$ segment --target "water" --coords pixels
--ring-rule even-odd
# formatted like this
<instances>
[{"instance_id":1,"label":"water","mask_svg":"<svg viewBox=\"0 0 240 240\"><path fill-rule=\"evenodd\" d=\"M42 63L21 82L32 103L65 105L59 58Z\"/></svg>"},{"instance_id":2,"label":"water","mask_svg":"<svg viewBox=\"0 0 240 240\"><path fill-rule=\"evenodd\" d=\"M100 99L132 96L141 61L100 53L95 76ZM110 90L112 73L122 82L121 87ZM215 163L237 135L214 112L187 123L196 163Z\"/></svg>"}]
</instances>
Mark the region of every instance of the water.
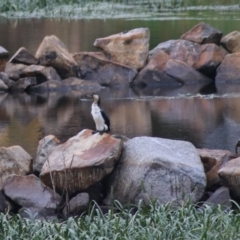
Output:
<instances>
[{"instance_id":1,"label":"water","mask_svg":"<svg viewBox=\"0 0 240 240\"><path fill-rule=\"evenodd\" d=\"M131 138L137 136L150 136L191 141L197 148L226 149L234 152L234 145L240 137L240 109L238 105L240 98L240 87L233 86L214 88L203 88L199 86L189 86L175 89L164 89L160 88L150 89L134 89L130 88L118 89L103 88L100 94L102 98L102 106L110 117L112 133L124 135ZM53 134L63 142L83 129L88 128L94 129L94 123L90 114L91 101L86 98L80 91L66 94L48 93L39 95L19 94L0 94L0 146L20 145L35 158L38 141L43 137L49 134ZM150 20L136 20L114 19L110 20L96 19L81 20L19 19L0 19L0 30L1 34L0 45L8 49L11 56L22 46L26 47L31 53L35 53L44 36L53 34L59 37L66 45L70 52L87 51L96 51L92 44L97 37L103 37L126 30L141 27L147 27L151 30L150 50L159 43L171 39L178 39L181 35L200 22L204 17L198 16L172 20L172 16ZM204 15L205 22L220 30L225 34L235 30L240 30L239 17L232 12L220 19L212 18Z\"/></svg>"}]
</instances>

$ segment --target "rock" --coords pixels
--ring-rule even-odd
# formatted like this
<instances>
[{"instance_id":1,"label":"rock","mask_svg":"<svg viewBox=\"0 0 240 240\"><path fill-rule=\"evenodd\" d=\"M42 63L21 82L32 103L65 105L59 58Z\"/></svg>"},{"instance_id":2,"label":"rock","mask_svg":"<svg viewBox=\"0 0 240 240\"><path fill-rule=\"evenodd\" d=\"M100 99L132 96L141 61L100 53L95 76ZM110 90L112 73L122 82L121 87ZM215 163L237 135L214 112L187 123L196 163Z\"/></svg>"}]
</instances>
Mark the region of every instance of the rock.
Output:
<instances>
[{"instance_id":1,"label":"rock","mask_svg":"<svg viewBox=\"0 0 240 240\"><path fill-rule=\"evenodd\" d=\"M240 53L232 53L234 54L229 54L225 56L225 57L217 69L217 73L216 78L215 80L216 84L229 83L239 83L240 81Z\"/></svg>"},{"instance_id":2,"label":"rock","mask_svg":"<svg viewBox=\"0 0 240 240\"><path fill-rule=\"evenodd\" d=\"M0 78L0 92L7 92L9 88L8 87Z\"/></svg>"},{"instance_id":3,"label":"rock","mask_svg":"<svg viewBox=\"0 0 240 240\"><path fill-rule=\"evenodd\" d=\"M170 60L169 55L162 51L159 51L149 62L139 73L133 83L133 85L141 86L145 87L146 86L162 86L166 85L179 86L182 84L178 80L167 75L165 70L167 63Z\"/></svg>"},{"instance_id":4,"label":"rock","mask_svg":"<svg viewBox=\"0 0 240 240\"><path fill-rule=\"evenodd\" d=\"M221 45L231 53L233 53L240 52L240 32L238 31L233 31L226 35L221 39Z\"/></svg>"},{"instance_id":5,"label":"rock","mask_svg":"<svg viewBox=\"0 0 240 240\"><path fill-rule=\"evenodd\" d=\"M118 64L114 62L95 57L91 55L82 53L78 53L73 56L80 68L81 72L81 77L82 79L95 81L100 84L109 86L128 85L131 83L137 74L137 72L135 69L122 65Z\"/></svg>"},{"instance_id":6,"label":"rock","mask_svg":"<svg viewBox=\"0 0 240 240\"><path fill-rule=\"evenodd\" d=\"M20 78L32 77L36 77L37 81L37 84L40 84L44 82L52 80L57 81L61 81L61 79L59 75L57 73L54 68L50 67L46 67L37 65L29 65L31 66L27 66L20 75L22 77Z\"/></svg>"},{"instance_id":7,"label":"rock","mask_svg":"<svg viewBox=\"0 0 240 240\"><path fill-rule=\"evenodd\" d=\"M100 58L105 60L109 60L108 59L104 54L103 52L77 52L72 54L73 57L77 55L87 55L91 56L95 58Z\"/></svg>"},{"instance_id":8,"label":"rock","mask_svg":"<svg viewBox=\"0 0 240 240\"><path fill-rule=\"evenodd\" d=\"M201 72L202 73L210 77L215 78L216 72L217 67L218 67L224 58L228 53L227 51L214 44L205 44L201 46L201 53L198 60L197 61L194 65L194 68Z\"/></svg>"},{"instance_id":9,"label":"rock","mask_svg":"<svg viewBox=\"0 0 240 240\"><path fill-rule=\"evenodd\" d=\"M8 176L12 174L25 175L30 172L31 162L32 162L32 158L22 147L18 146L12 146L7 148L3 147L0 148L1 169L0 174L0 190L2 187L4 182Z\"/></svg>"},{"instance_id":10,"label":"rock","mask_svg":"<svg viewBox=\"0 0 240 240\"><path fill-rule=\"evenodd\" d=\"M4 48L1 46L0 47L0 71L4 71L6 64L7 61L9 56L9 52Z\"/></svg>"},{"instance_id":11,"label":"rock","mask_svg":"<svg viewBox=\"0 0 240 240\"><path fill-rule=\"evenodd\" d=\"M36 58L40 60L40 65L49 66L50 66L57 70L58 74L60 75L62 79L67 78L72 76L75 77L80 77L79 67L78 67L76 62L72 56L68 51L66 47L56 36L52 35L50 36L46 36L43 40L38 49L35 55Z\"/></svg>"},{"instance_id":12,"label":"rock","mask_svg":"<svg viewBox=\"0 0 240 240\"><path fill-rule=\"evenodd\" d=\"M11 63L23 64L28 65L37 65L39 61L29 52L28 52L26 48L22 47L12 56L12 58L8 61Z\"/></svg>"},{"instance_id":13,"label":"rock","mask_svg":"<svg viewBox=\"0 0 240 240\"><path fill-rule=\"evenodd\" d=\"M208 206L216 207L217 205L221 205L222 209L224 210L228 210L232 208L232 203L230 195L229 190L227 187L221 187L215 191L210 197L210 198L205 201L203 206L209 205Z\"/></svg>"},{"instance_id":14,"label":"rock","mask_svg":"<svg viewBox=\"0 0 240 240\"><path fill-rule=\"evenodd\" d=\"M211 82L212 80L204 75L197 71L192 67L186 63L184 62L170 59L167 63L165 69L166 74L171 77L175 79L179 82L183 84L192 84L205 83L207 84Z\"/></svg>"},{"instance_id":15,"label":"rock","mask_svg":"<svg viewBox=\"0 0 240 240\"><path fill-rule=\"evenodd\" d=\"M70 77L70 78L65 79L61 82L64 84L68 87L73 90L80 90L85 91L89 90L93 92L97 92L100 91L101 87L101 85L96 82L89 80L85 80L74 77Z\"/></svg>"},{"instance_id":16,"label":"rock","mask_svg":"<svg viewBox=\"0 0 240 240\"><path fill-rule=\"evenodd\" d=\"M10 77L8 78L15 80L15 81L19 79L20 77L20 76L24 70L27 66L23 64L17 64L9 63L9 61L6 65L5 69L5 73Z\"/></svg>"},{"instance_id":17,"label":"rock","mask_svg":"<svg viewBox=\"0 0 240 240\"><path fill-rule=\"evenodd\" d=\"M29 88L29 87L34 86L37 84L37 79L34 77L27 77L25 78L20 78L20 79L16 81L16 83L12 86L11 91L18 92L23 92Z\"/></svg>"},{"instance_id":18,"label":"rock","mask_svg":"<svg viewBox=\"0 0 240 240\"><path fill-rule=\"evenodd\" d=\"M214 43L218 45L220 44L220 41L222 37L222 32L218 30L203 22L201 22L195 26L190 30L186 33L181 36L181 39L183 39L187 40L201 44L212 43Z\"/></svg>"},{"instance_id":19,"label":"rock","mask_svg":"<svg viewBox=\"0 0 240 240\"><path fill-rule=\"evenodd\" d=\"M62 92L67 91L66 87L62 82L53 80L50 80L42 83L29 88L29 91L32 92L55 92L57 91Z\"/></svg>"},{"instance_id":20,"label":"rock","mask_svg":"<svg viewBox=\"0 0 240 240\"><path fill-rule=\"evenodd\" d=\"M149 137L136 137L125 142L121 157L110 178L105 182L108 182L108 194L105 203L109 204L112 199L119 200L122 204L129 203L138 204L139 200L142 200L148 204L151 199L158 200L160 204L164 204L170 202L181 205L184 202L190 199L194 203L201 199L205 190L206 182L206 177L204 171L203 166L195 148L191 143L184 141L172 140Z\"/></svg>"},{"instance_id":21,"label":"rock","mask_svg":"<svg viewBox=\"0 0 240 240\"><path fill-rule=\"evenodd\" d=\"M7 201L5 196L2 190L0 192L0 212L3 213L7 213L10 209L10 205Z\"/></svg>"},{"instance_id":22,"label":"rock","mask_svg":"<svg viewBox=\"0 0 240 240\"><path fill-rule=\"evenodd\" d=\"M240 157L233 159L225 164L223 167L222 166L218 172L219 176L219 177L223 186L225 186L229 188L233 196L239 200L240 198L240 190L239 186L240 182Z\"/></svg>"},{"instance_id":23,"label":"rock","mask_svg":"<svg viewBox=\"0 0 240 240\"><path fill-rule=\"evenodd\" d=\"M109 58L109 60L137 69L141 69L145 64L148 56L150 32L148 28L138 28L132 30L113 35L103 38L99 38L95 40L94 45L96 47L101 48L104 52Z\"/></svg>"},{"instance_id":24,"label":"rock","mask_svg":"<svg viewBox=\"0 0 240 240\"><path fill-rule=\"evenodd\" d=\"M89 202L90 202L88 193L83 193L85 192L81 193L80 193L74 197L69 201L68 205L64 207L63 212L64 216L67 217L70 215L73 216L80 215L84 212L88 210L88 208Z\"/></svg>"},{"instance_id":25,"label":"rock","mask_svg":"<svg viewBox=\"0 0 240 240\"><path fill-rule=\"evenodd\" d=\"M48 186L53 187L59 192L62 193L68 191L69 195L82 191L102 180L102 178L111 173L115 164L118 159L121 152L122 146L121 140L113 138L109 134L105 133L102 135L98 134L92 134L92 130L86 129L77 134L77 135L71 138L64 143L57 146L49 156L49 160L45 162L42 168L40 176L42 181ZM53 181L50 181L52 177ZM66 187L66 182L67 184L67 190Z\"/></svg>"},{"instance_id":26,"label":"rock","mask_svg":"<svg viewBox=\"0 0 240 240\"><path fill-rule=\"evenodd\" d=\"M31 174L27 176L20 176L13 174L7 178L4 184L3 189L5 195L20 206L23 207L31 208L31 207L39 209L46 209L51 211L55 211L59 205L61 198L58 194L48 187L43 184L37 176Z\"/></svg>"},{"instance_id":27,"label":"rock","mask_svg":"<svg viewBox=\"0 0 240 240\"><path fill-rule=\"evenodd\" d=\"M220 150L202 149L197 149L197 151L200 157L203 164L207 179L207 187L209 188L220 184L220 180L218 174L218 172L221 166L222 166L230 160L233 156L231 152L226 150Z\"/></svg>"},{"instance_id":28,"label":"rock","mask_svg":"<svg viewBox=\"0 0 240 240\"><path fill-rule=\"evenodd\" d=\"M15 81L14 81L10 79L9 78L8 74L7 74L4 72L0 72L0 80L2 80L7 87L10 88L15 84Z\"/></svg>"},{"instance_id":29,"label":"rock","mask_svg":"<svg viewBox=\"0 0 240 240\"><path fill-rule=\"evenodd\" d=\"M35 162L33 165L33 171L39 173L40 173L43 165L48 158L49 156L52 152L60 143L59 139L58 139L53 135L49 135L47 136L46 136L42 139L39 142L37 150L37 154Z\"/></svg>"}]
</instances>

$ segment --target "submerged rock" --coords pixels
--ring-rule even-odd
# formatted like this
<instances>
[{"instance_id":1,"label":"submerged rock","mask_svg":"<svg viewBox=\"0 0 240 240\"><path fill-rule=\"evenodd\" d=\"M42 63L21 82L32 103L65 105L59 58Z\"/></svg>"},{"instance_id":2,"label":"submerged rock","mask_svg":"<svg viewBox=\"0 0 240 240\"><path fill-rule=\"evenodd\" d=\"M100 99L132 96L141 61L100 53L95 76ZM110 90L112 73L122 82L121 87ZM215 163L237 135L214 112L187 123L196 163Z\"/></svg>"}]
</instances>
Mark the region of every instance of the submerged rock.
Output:
<instances>
[{"instance_id":1,"label":"submerged rock","mask_svg":"<svg viewBox=\"0 0 240 240\"><path fill-rule=\"evenodd\" d=\"M98 133L92 135L92 130L87 129L82 131L64 143L57 146L49 156L49 159L43 165L40 176L42 181L48 186L56 189L59 193L67 192L71 195L72 194L84 190L102 180L107 175L112 172L114 166L120 155L122 148L122 141L112 137L105 132L102 136Z\"/></svg>"},{"instance_id":2,"label":"submerged rock","mask_svg":"<svg viewBox=\"0 0 240 240\"><path fill-rule=\"evenodd\" d=\"M112 199L118 200L122 203L130 203L137 204L141 199L147 203L152 199L157 199L162 204L170 202L177 204L181 204L190 198L193 203L197 202L202 196L204 192L206 184L206 177L204 171L203 166L195 148L192 144L188 142L149 137L137 137L127 141L124 145L123 152L117 166L109 179L107 179L109 192L105 201L108 205Z\"/></svg>"},{"instance_id":3,"label":"submerged rock","mask_svg":"<svg viewBox=\"0 0 240 240\"><path fill-rule=\"evenodd\" d=\"M109 59L109 60L137 69L141 69L145 64L148 56L150 32L148 28L138 28L132 30L123 32L118 34L116 34L103 38L99 38L94 41L94 46L102 49Z\"/></svg>"}]
</instances>

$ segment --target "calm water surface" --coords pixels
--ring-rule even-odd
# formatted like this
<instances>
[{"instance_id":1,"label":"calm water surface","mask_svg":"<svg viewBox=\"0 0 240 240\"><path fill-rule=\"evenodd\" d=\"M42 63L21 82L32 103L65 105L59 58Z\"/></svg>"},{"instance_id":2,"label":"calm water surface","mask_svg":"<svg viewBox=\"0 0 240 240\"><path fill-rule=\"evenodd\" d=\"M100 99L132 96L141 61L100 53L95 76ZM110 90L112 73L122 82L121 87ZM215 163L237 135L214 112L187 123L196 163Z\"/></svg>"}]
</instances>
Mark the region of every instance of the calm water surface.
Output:
<instances>
[{"instance_id":1,"label":"calm water surface","mask_svg":"<svg viewBox=\"0 0 240 240\"><path fill-rule=\"evenodd\" d=\"M191 141L198 148L226 149L234 151L234 145L240 137L240 88L235 86L212 88L203 88L199 86L190 86L176 89L134 89L130 88L122 89L115 89L103 88L100 94L102 98L102 106L109 116L111 120L113 134L121 134L128 137L143 136L150 136ZM73 92L64 95L55 93L37 95L19 94L15 95L7 94L0 94L0 146L20 145L34 157L39 140L46 135L53 134L63 142L83 129L95 127L90 112L91 102L80 92ZM0 45L8 49L11 55L24 45L30 52L35 53L44 36L54 34L60 38L66 45L70 52L87 51L96 51L92 44L97 37L103 37L129 29L140 27L150 27L151 35L150 48L154 47L159 43L171 39L177 39L185 32L198 23L202 19L190 19L174 20L170 19L160 20L81 20L51 20L47 19L15 20L9 20L1 19L0 24ZM226 34L234 30L240 30L240 19L229 17L220 21L212 19L204 21ZM202 96L196 95L200 91Z\"/></svg>"}]
</instances>

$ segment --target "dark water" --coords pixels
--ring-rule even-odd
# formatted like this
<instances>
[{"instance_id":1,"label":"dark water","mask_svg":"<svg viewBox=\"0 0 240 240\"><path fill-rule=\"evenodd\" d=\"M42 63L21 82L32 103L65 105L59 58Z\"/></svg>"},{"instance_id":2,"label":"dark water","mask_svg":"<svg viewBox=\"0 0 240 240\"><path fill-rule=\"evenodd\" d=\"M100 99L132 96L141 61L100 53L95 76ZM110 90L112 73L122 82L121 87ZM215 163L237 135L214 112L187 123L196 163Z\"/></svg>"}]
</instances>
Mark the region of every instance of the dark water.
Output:
<instances>
[{"instance_id":1,"label":"dark water","mask_svg":"<svg viewBox=\"0 0 240 240\"><path fill-rule=\"evenodd\" d=\"M150 136L191 141L198 148L226 149L234 151L234 145L240 137L240 88L235 86L212 88L203 88L199 85L174 89L133 89L129 88L123 89L112 89L106 88L101 91L102 101L102 106L109 116L111 120L113 134L121 134L128 137L143 136ZM36 95L20 94L16 95L6 94L0 94L0 146L20 145L33 156L35 156L38 142L44 135L53 134L63 141L76 134L84 128L95 128L90 112L91 102L80 92L73 92L64 95L55 93ZM20 20L2 20L0 22L0 45L8 49L11 55L24 45L30 52L35 53L44 36L54 34L60 38L66 45L70 52L85 51L96 51L92 45L96 38L106 36L126 30L141 27L150 27L151 35L150 48L154 47L159 43L171 39L177 39L185 32L198 23L199 19L183 20L122 20L56 20L42 19ZM240 20L232 18L228 18L220 21L212 19L205 21L225 33L240 29ZM200 91L201 95L196 95Z\"/></svg>"}]
</instances>

